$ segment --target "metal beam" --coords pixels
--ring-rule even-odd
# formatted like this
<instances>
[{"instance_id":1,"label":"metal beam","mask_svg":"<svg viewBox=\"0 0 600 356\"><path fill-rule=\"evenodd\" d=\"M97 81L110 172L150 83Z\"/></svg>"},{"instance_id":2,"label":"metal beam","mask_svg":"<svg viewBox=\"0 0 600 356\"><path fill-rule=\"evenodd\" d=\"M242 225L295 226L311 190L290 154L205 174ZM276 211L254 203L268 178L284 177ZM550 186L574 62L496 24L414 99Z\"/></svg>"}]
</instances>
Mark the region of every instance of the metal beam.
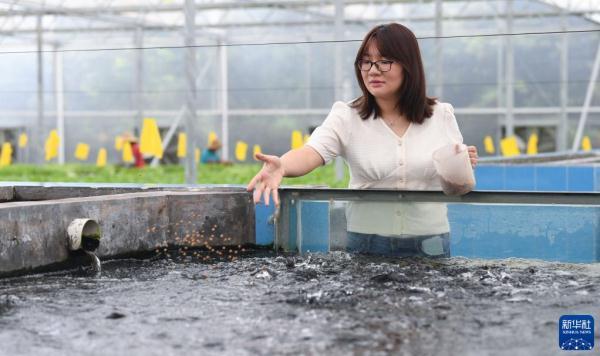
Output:
<instances>
[{"instance_id":1,"label":"metal beam","mask_svg":"<svg viewBox=\"0 0 600 356\"><path fill-rule=\"evenodd\" d=\"M277 27L326 26L332 26L335 20L299 20L295 21L256 21L234 22L224 22L212 24L204 23L196 27L197 31L205 31L201 34L212 39L221 38L218 33L210 32L206 32L212 29L224 29L235 28L239 29L252 28ZM369 26L375 24L388 22L407 21L418 23L421 22L435 22L434 17L428 16L421 16L415 17L411 16L406 18L392 17L364 18L345 18L346 24L364 27L365 25ZM135 25L127 26L106 26L84 27L79 26L65 27L58 27L53 30L54 33L63 34L86 32L90 33L107 32L130 32L135 31ZM441 17L445 21L469 21L494 20L494 15L489 15L481 14L479 15L467 15L445 16ZM182 31L183 25L163 24L159 25L153 24L148 24L144 26L144 31L159 32ZM559 16L554 13L514 13L513 19L531 18L533 16L549 18L556 18ZM12 35L16 33L25 34L30 34L35 33L35 29L31 27L21 27L18 29L0 31L0 35ZM583 30L589 30L591 27L579 27ZM532 32L538 30L538 27L531 27ZM581 15L579 14L569 14L572 15Z\"/></svg>"},{"instance_id":2,"label":"metal beam","mask_svg":"<svg viewBox=\"0 0 600 356\"><path fill-rule=\"evenodd\" d=\"M66 141L65 136L65 126L64 103L63 60L63 53L59 51L53 51L54 63L54 78L55 94L54 92L56 109L56 127L60 142L58 156L58 163L62 165L65 163L65 145Z\"/></svg>"},{"instance_id":3,"label":"metal beam","mask_svg":"<svg viewBox=\"0 0 600 356\"><path fill-rule=\"evenodd\" d=\"M341 100L345 101L349 99L343 96L344 71L342 47L342 43L336 43L334 46L334 98L335 101ZM335 0L334 33L335 39L339 41L344 40L345 9L344 0ZM344 177L345 169L343 159L340 157L335 157L335 175L336 181L341 181Z\"/></svg>"},{"instance_id":4,"label":"metal beam","mask_svg":"<svg viewBox=\"0 0 600 356\"><path fill-rule=\"evenodd\" d=\"M435 44L435 95L442 100L443 96L443 43L441 38L440 38L443 34L443 5L442 0L435 0L435 37L436 35Z\"/></svg>"},{"instance_id":5,"label":"metal beam","mask_svg":"<svg viewBox=\"0 0 600 356\"><path fill-rule=\"evenodd\" d=\"M155 4L150 6L128 5L114 5L106 8L99 11L96 6L76 7L59 7L46 5L41 8L36 8L26 7L22 10L0 10L0 16L10 16L15 14L36 16L42 11L48 15L70 15L85 16L112 15L126 13L162 13L166 12L177 13L181 12L181 6L177 4ZM196 11L219 10L234 10L243 8L252 9L269 8L290 9L316 7L325 8L334 6L335 0L324 1L318 0L290 0L282 1L242 1L199 3L195 4ZM418 0L409 1L405 0L346 0L347 5L384 5L417 3L418 4L435 2L435 0L430 0L426 1ZM600 9L574 9L570 8L569 10L584 15L600 13ZM551 6L559 6L555 3L550 1L543 1L537 0L541 3ZM464 0L443 0L446 2L464 2ZM10 3L10 0L2 0L3 3ZM25 3L21 0L18 4Z\"/></svg>"},{"instance_id":6,"label":"metal beam","mask_svg":"<svg viewBox=\"0 0 600 356\"><path fill-rule=\"evenodd\" d=\"M561 108L560 119L560 123L557 128L556 139L556 151L567 151L568 123L568 115L567 111L568 101L568 68L569 64L568 62L569 34L562 34L560 37L560 82L560 102ZM561 27L563 31L567 29L567 22L565 10L561 10Z\"/></svg>"},{"instance_id":7,"label":"metal beam","mask_svg":"<svg viewBox=\"0 0 600 356\"><path fill-rule=\"evenodd\" d=\"M505 51L506 61L505 59L506 70L505 74L506 86L505 103L506 107L505 130L505 137L514 136L514 115L513 111L514 107L514 57L512 36L505 36ZM506 14L505 18L506 22L506 33L513 33L513 0L506 0Z\"/></svg>"},{"instance_id":8,"label":"metal beam","mask_svg":"<svg viewBox=\"0 0 600 356\"><path fill-rule=\"evenodd\" d=\"M281 116L285 115L298 116L303 116L326 115L330 112L330 108L318 108L306 109L303 108L299 109L230 109L229 112L230 117L246 116ZM109 118L114 117L135 116L135 110L74 110L65 112L65 117L93 118L98 117L102 117ZM560 105L553 107L518 107L513 110L515 115L538 115L542 116L553 115L557 117L547 119L548 122L552 122L559 123L557 118L561 111ZM504 115L506 112L505 108L491 107L470 108L466 107L458 107L454 109L457 115ZM10 121L13 118L22 118L35 119L37 112L33 110L0 110L0 117L5 118L11 117L11 119L3 119L0 125ZM154 117L175 117L179 110L148 110L147 115ZM204 109L196 111L198 116L217 116L221 115L220 109ZM583 107L567 107L567 113L572 114L579 114L583 111ZM600 106L590 106L588 112L600 114ZM47 110L46 115L56 115L55 111ZM521 122L525 119L518 119L517 123ZM593 119L600 120L600 117ZM15 122L14 125L19 126Z\"/></svg>"},{"instance_id":9,"label":"metal beam","mask_svg":"<svg viewBox=\"0 0 600 356\"><path fill-rule=\"evenodd\" d=\"M44 150L40 148L45 146L43 145L44 119L44 79L43 52L43 34L42 25L43 17L38 15L36 23L37 23L37 118L35 126L32 131L36 134L29 136L33 139L28 146L33 148L30 158L35 163L41 163L44 161L42 157ZM65 143L60 142L60 146Z\"/></svg>"},{"instance_id":10,"label":"metal beam","mask_svg":"<svg viewBox=\"0 0 600 356\"><path fill-rule=\"evenodd\" d=\"M505 40L499 37L495 39L497 43L496 56L497 61L496 66L496 76L497 80L496 87L496 105L499 112L505 106L505 100L504 89L506 80L505 75L505 61L504 50ZM502 136L502 125L503 117L500 113L496 118L497 124L495 135L495 142L501 142ZM493 8L497 16L495 21L498 30L504 26L500 18L501 11L497 4ZM496 150L496 154L500 154L500 150Z\"/></svg>"},{"instance_id":11,"label":"metal beam","mask_svg":"<svg viewBox=\"0 0 600 356\"><path fill-rule=\"evenodd\" d=\"M187 47L185 54L186 102L186 107L185 126L187 139L185 165L185 182L188 184L197 184L197 166L195 158L196 140L197 142L195 126L197 118L196 114L197 110L196 71L196 48L194 48L195 42L195 24L196 10L194 4L194 0L185 0L185 5L184 9L186 30L185 33L185 43Z\"/></svg>"},{"instance_id":12,"label":"metal beam","mask_svg":"<svg viewBox=\"0 0 600 356\"><path fill-rule=\"evenodd\" d=\"M574 8L573 4L581 4L581 1L574 1L570 0L566 3L561 3L551 0L536 0L539 2L549 6L559 13L564 11L570 14L576 14L582 17L586 20L595 24L600 24L598 20L593 17L599 13L600 8L583 10Z\"/></svg>"},{"instance_id":13,"label":"metal beam","mask_svg":"<svg viewBox=\"0 0 600 356\"><path fill-rule=\"evenodd\" d=\"M103 13L111 15L123 13L147 13L158 12L156 13L168 12L179 13L181 10L181 6L177 4L156 4L150 6L128 5L115 5L108 8L101 12L94 6L81 7L65 7L43 6L44 10L27 7L23 10L18 11L10 10L4 10L0 11L0 16L9 16L17 12L23 15L38 15L41 10L48 15L62 15L95 16ZM276 0L274 1L237 1L202 3L195 4L195 10L199 11L216 10L235 10L243 8L251 9L270 8L295 8L318 7L333 7L335 0L324 1L320 0ZM347 0L347 5L394 4L419 3L433 2L434 0L423 1L419 0L410 1L404 0ZM465 0L444 0L448 2L456 1L460 2ZM1 0L0 2L9 3L11 0Z\"/></svg>"},{"instance_id":14,"label":"metal beam","mask_svg":"<svg viewBox=\"0 0 600 356\"><path fill-rule=\"evenodd\" d=\"M145 19L133 18L126 15L119 15L118 12L112 11L113 7L99 7L97 6L85 8L92 12L86 13L78 11L74 8L69 7L35 3L30 1L19 0L17 6L22 6L25 10L8 10L5 15L0 10L0 17L5 16L32 16L46 15L63 16L82 17L91 21L104 22L123 26L129 31L137 31L137 28L152 27L156 29L160 29L164 26L173 26L173 24L166 24L161 22L149 21ZM214 39L219 39L221 35L211 32L203 32L202 35ZM141 7L136 11L132 12L145 14L152 11L145 7ZM19 28L12 31L19 33L26 33L25 29ZM80 28L78 32L87 32L92 29L88 27L86 28ZM0 3L12 3L12 0L0 0ZM54 29L53 33L61 33L60 29ZM180 6L177 6L177 13L181 10ZM183 26L177 26L178 30L182 30ZM108 28L114 30L117 26ZM0 34L4 33L0 30Z\"/></svg>"},{"instance_id":15,"label":"metal beam","mask_svg":"<svg viewBox=\"0 0 600 356\"><path fill-rule=\"evenodd\" d=\"M127 25L133 28L146 25L145 21L132 18L127 16L115 15L111 10L112 7L103 7L95 6L88 9L94 11L87 14L80 13L69 7L52 5L45 3L39 3L31 1L19 0L16 4L24 9L22 10L8 10L7 14L23 16L46 16L50 15L59 16L66 16L85 17L89 20ZM12 3L12 0L0 0L0 3ZM0 16L4 15L0 12ZM145 11L137 11L141 12Z\"/></svg>"},{"instance_id":16,"label":"metal beam","mask_svg":"<svg viewBox=\"0 0 600 356\"><path fill-rule=\"evenodd\" d=\"M297 201L304 200L327 201L365 201L388 202L428 202L451 203L478 204L543 205L565 205L600 206L600 192L594 192L551 192L509 191L474 191L462 196L449 196L439 191L420 191L373 189L340 189L318 188L299 188L283 187L279 189L280 197L289 197Z\"/></svg>"},{"instance_id":17,"label":"metal beam","mask_svg":"<svg viewBox=\"0 0 600 356\"><path fill-rule=\"evenodd\" d=\"M229 105L228 74L228 48L223 44L219 47L220 71L220 96L221 118L221 123L222 127L221 129L223 146L223 150L222 152L224 160L229 160Z\"/></svg>"},{"instance_id":18,"label":"metal beam","mask_svg":"<svg viewBox=\"0 0 600 356\"><path fill-rule=\"evenodd\" d=\"M143 100L144 98L143 87L144 57L143 50L138 48L143 48L144 39L143 28L141 27L137 27L134 36L134 46L137 48L134 52L134 61L135 65L134 76L134 81L133 88L134 86L133 99L134 107L137 111L136 115L135 115L133 127L138 127L141 129L144 117L144 104Z\"/></svg>"}]
</instances>

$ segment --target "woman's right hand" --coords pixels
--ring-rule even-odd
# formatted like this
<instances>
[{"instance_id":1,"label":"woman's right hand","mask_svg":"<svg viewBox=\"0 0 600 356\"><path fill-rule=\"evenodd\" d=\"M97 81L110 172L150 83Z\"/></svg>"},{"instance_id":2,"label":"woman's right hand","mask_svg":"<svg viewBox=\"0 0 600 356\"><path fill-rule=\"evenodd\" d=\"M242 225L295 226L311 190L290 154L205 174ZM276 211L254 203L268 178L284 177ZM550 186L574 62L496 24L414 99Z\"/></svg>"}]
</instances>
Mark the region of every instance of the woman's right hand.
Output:
<instances>
[{"instance_id":1,"label":"woman's right hand","mask_svg":"<svg viewBox=\"0 0 600 356\"><path fill-rule=\"evenodd\" d=\"M254 202L255 204L260 202L262 196L266 205L269 205L270 194L273 194L273 200L278 207L279 204L278 188L285 174L283 166L280 158L276 156L259 153L254 157L263 162L263 167L254 177L247 186L247 191L254 191L253 196Z\"/></svg>"}]
</instances>

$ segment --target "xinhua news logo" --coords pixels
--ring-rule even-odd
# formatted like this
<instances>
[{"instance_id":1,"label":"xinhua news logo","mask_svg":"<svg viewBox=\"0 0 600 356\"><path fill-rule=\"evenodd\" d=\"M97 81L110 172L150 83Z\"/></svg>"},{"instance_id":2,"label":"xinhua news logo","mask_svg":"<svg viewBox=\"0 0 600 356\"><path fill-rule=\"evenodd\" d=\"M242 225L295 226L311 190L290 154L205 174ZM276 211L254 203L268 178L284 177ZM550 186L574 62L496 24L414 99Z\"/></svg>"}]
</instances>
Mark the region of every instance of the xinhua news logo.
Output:
<instances>
[{"instance_id":1,"label":"xinhua news logo","mask_svg":"<svg viewBox=\"0 0 600 356\"><path fill-rule=\"evenodd\" d=\"M563 350L570 350L579 351L592 350L594 346L594 318L590 315L562 315L559 320L559 347Z\"/></svg>"}]
</instances>

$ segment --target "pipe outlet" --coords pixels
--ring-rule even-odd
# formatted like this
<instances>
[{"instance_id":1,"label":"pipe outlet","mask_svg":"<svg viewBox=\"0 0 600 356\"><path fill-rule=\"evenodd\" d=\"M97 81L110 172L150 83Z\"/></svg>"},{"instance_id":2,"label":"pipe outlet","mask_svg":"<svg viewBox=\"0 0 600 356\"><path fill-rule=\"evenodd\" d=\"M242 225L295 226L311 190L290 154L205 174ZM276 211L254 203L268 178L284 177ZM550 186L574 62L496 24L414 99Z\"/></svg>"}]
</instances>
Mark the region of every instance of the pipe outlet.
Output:
<instances>
[{"instance_id":1,"label":"pipe outlet","mask_svg":"<svg viewBox=\"0 0 600 356\"><path fill-rule=\"evenodd\" d=\"M98 248L101 237L101 232L99 224L95 220L89 219L74 219L69 225L67 229L69 249L74 251L75 250L83 249L84 251L93 252Z\"/></svg>"}]
</instances>

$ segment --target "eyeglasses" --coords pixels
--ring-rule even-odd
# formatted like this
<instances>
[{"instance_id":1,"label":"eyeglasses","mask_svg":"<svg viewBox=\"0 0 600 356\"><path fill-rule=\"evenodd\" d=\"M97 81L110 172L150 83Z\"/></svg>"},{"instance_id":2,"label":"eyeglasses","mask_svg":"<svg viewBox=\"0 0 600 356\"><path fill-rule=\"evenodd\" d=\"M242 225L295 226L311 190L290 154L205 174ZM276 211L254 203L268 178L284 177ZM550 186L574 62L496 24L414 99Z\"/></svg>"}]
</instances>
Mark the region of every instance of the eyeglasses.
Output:
<instances>
[{"instance_id":1,"label":"eyeglasses","mask_svg":"<svg viewBox=\"0 0 600 356\"><path fill-rule=\"evenodd\" d=\"M371 69L374 64L379 72L386 72L391 70L392 64L395 62L391 60L382 60L374 62L369 60L358 60L356 64L359 70L367 72Z\"/></svg>"}]
</instances>

